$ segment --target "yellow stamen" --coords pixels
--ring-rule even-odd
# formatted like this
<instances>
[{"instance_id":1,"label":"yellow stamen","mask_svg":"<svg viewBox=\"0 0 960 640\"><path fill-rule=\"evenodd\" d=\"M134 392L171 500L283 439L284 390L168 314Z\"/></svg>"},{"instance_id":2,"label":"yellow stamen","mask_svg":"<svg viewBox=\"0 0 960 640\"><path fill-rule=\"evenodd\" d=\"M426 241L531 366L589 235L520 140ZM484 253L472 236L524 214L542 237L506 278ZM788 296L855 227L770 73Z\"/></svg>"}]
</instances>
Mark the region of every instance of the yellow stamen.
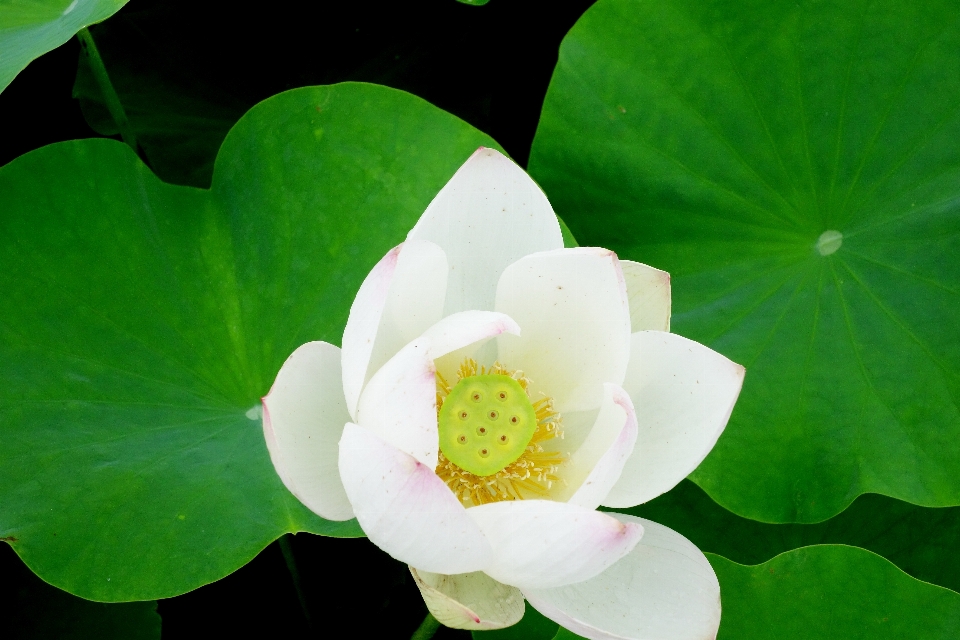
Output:
<instances>
[{"instance_id":1,"label":"yellow stamen","mask_svg":"<svg viewBox=\"0 0 960 640\"><path fill-rule=\"evenodd\" d=\"M558 452L545 450L544 444L556 438L563 438L561 427L561 416L554 410L552 398L544 397L532 403L536 413L537 427L523 454L516 460L501 470L489 476L478 476L461 468L446 458L441 450L436 473L466 506L476 506L497 501L548 497L553 484L561 481L556 474L560 464L565 461L565 456ZM480 375L505 375L514 379L529 396L529 381L520 370L511 371L498 362L489 367L478 366L475 360L466 358L458 369L458 381L468 377ZM450 394L451 385L437 372L437 406L438 414L445 398Z\"/></svg>"}]
</instances>

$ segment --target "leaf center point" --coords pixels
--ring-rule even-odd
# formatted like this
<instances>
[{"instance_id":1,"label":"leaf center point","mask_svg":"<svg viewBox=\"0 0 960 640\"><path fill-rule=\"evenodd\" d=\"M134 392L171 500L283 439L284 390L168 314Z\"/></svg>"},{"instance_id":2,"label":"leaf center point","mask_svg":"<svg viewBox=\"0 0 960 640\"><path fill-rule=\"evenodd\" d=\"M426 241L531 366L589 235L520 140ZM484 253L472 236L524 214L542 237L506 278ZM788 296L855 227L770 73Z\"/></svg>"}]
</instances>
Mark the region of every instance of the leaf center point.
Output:
<instances>
[{"instance_id":1,"label":"leaf center point","mask_svg":"<svg viewBox=\"0 0 960 640\"><path fill-rule=\"evenodd\" d=\"M820 235L817 241L816 246L817 251L823 256L828 256L834 253L841 247L843 239L843 234L836 230L827 230Z\"/></svg>"}]
</instances>

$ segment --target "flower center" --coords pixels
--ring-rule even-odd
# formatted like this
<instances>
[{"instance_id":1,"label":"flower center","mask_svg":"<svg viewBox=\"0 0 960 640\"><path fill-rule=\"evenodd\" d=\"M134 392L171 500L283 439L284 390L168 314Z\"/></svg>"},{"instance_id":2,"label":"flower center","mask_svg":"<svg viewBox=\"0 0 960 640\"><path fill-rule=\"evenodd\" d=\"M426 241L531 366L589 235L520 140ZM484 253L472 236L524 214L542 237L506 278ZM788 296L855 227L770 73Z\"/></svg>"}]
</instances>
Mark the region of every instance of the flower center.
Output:
<instances>
[{"instance_id":1,"label":"flower center","mask_svg":"<svg viewBox=\"0 0 960 640\"><path fill-rule=\"evenodd\" d=\"M440 450L436 473L467 508L496 501L532 498L548 498L554 482L558 481L557 470L566 458L557 448L555 440L563 438L559 416L553 407L553 400L547 396L531 403L527 389L530 382L520 371L511 371L498 362L487 369L468 358L459 366L457 383L453 388L437 373L437 401Z\"/></svg>"},{"instance_id":2,"label":"flower center","mask_svg":"<svg viewBox=\"0 0 960 640\"><path fill-rule=\"evenodd\" d=\"M520 458L532 438L537 425L536 412L526 393L516 380L506 375L480 375L464 378L457 383L445 400L439 414L439 446L446 458L461 468L480 477L492 476Z\"/></svg>"}]
</instances>

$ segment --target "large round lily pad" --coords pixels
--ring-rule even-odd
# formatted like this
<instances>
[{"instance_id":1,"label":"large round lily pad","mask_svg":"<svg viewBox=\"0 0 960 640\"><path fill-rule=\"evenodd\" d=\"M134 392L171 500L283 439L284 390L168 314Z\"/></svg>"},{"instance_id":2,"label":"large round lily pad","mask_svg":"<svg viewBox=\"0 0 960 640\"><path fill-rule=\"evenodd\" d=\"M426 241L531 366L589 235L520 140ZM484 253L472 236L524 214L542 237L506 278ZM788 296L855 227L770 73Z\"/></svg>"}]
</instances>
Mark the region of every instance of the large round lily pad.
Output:
<instances>
[{"instance_id":1,"label":"large round lily pad","mask_svg":"<svg viewBox=\"0 0 960 640\"><path fill-rule=\"evenodd\" d=\"M55 144L23 156L0 170L0 290L4 291L0 332L0 534L41 578L76 595L105 602L175 596L236 570L284 531L350 536L363 535L355 521L331 523L314 516L286 491L271 465L263 439L259 405L285 358L301 343L315 339L338 344L352 299L368 270L404 236L437 191L474 150L493 141L456 118L409 94L373 85L349 84L294 90L260 103L231 130L218 157L211 191L163 184L123 144L106 139Z\"/></svg>"},{"instance_id":2,"label":"large round lily pad","mask_svg":"<svg viewBox=\"0 0 960 640\"><path fill-rule=\"evenodd\" d=\"M960 25L955 1L937 0L915 4L886 0L749 0L601 0L585 14L563 42L529 166L581 244L613 247L620 255L670 271L673 277L673 331L708 344L748 368L744 389L724 436L692 478L725 508L767 522L817 522L840 512L859 495L871 491L926 506L960 505L960 238Z\"/></svg>"}]
</instances>

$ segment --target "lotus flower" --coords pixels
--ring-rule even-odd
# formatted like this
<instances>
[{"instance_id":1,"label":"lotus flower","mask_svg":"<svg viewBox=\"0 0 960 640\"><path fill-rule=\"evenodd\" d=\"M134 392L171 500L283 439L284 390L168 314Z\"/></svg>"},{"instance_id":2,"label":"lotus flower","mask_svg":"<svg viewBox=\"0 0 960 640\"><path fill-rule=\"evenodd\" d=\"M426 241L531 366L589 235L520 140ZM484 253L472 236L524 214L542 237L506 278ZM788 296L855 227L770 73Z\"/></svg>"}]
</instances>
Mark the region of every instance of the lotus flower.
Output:
<instances>
[{"instance_id":1,"label":"lotus flower","mask_svg":"<svg viewBox=\"0 0 960 640\"><path fill-rule=\"evenodd\" d=\"M286 487L314 512L330 521L356 518L371 542L409 566L430 611L445 626L477 630L507 627L522 618L525 600L546 616L586 638L714 638L720 621L719 583L708 561L692 543L664 526L632 516L596 510L600 505L623 508L641 504L669 490L699 465L724 429L742 384L745 369L704 346L669 332L670 286L668 274L597 248L564 248L559 222L542 191L520 168L495 150L480 148L436 195L403 244L390 251L367 275L352 306L340 349L323 341L304 344L287 359L264 403L264 430L271 458Z\"/></svg>"}]
</instances>

